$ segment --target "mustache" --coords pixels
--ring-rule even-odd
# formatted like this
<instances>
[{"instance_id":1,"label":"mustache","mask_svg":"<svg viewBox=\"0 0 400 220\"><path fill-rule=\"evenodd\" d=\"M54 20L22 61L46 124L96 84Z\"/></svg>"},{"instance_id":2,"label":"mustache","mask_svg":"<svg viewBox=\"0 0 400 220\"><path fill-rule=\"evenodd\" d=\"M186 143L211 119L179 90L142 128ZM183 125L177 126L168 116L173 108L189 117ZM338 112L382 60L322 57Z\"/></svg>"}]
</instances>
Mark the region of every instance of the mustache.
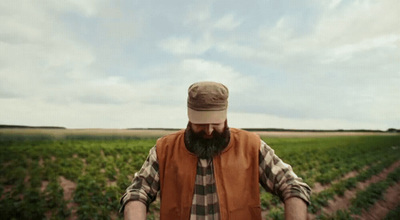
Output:
<instances>
[{"instance_id":1,"label":"mustache","mask_svg":"<svg viewBox=\"0 0 400 220\"><path fill-rule=\"evenodd\" d=\"M203 130L198 132L193 132L192 130L192 138L199 139L204 139L204 136L208 136L208 134ZM215 130L213 130L211 134L211 139L215 138L215 139L223 137L223 134L225 133L220 133Z\"/></svg>"}]
</instances>

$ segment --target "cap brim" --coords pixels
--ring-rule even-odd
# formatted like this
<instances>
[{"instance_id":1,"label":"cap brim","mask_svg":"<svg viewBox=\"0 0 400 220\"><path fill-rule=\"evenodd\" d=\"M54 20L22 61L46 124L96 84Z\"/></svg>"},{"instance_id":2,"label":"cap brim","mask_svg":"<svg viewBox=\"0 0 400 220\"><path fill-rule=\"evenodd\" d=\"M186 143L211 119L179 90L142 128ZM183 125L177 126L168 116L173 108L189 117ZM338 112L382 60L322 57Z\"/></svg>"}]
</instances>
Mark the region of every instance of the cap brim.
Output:
<instances>
[{"instance_id":1,"label":"cap brim","mask_svg":"<svg viewBox=\"0 0 400 220\"><path fill-rule=\"evenodd\" d=\"M218 111L197 111L190 108L188 108L188 117L190 122L196 124L212 124L221 123L225 122L225 121L227 117L227 109Z\"/></svg>"}]
</instances>

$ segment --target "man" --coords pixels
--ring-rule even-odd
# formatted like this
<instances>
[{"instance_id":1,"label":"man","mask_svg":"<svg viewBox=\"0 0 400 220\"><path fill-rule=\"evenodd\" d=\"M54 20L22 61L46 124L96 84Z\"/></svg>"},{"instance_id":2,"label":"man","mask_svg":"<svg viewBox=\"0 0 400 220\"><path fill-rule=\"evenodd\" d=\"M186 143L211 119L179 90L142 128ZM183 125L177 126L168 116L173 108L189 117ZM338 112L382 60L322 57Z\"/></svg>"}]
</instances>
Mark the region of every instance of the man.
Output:
<instances>
[{"instance_id":1,"label":"man","mask_svg":"<svg viewBox=\"0 0 400 220\"><path fill-rule=\"evenodd\" d=\"M186 129L158 139L155 146L150 150L149 155L139 172L135 174L132 185L128 187L120 202L126 219L146 219L146 211L150 203L154 201L158 192L160 192L161 203L160 210L160 218L165 220L186 219L218 219L225 220L238 219L243 220L252 219L261 219L259 183L263 186L266 190L279 196L285 205L285 219L306 219L311 190L292 170L293 169L276 156L271 148L255 134L235 128L229 128L227 124L228 90L224 85L214 82L199 82L189 86L187 105L189 122Z\"/></svg>"}]
</instances>

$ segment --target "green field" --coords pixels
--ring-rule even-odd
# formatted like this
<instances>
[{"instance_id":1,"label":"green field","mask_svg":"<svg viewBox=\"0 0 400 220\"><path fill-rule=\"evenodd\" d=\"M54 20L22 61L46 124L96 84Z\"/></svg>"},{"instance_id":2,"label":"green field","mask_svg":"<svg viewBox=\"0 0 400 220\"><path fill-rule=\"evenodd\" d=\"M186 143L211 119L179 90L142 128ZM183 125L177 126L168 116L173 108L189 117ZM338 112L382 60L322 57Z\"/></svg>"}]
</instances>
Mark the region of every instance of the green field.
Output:
<instances>
[{"instance_id":1,"label":"green field","mask_svg":"<svg viewBox=\"0 0 400 220\"><path fill-rule=\"evenodd\" d=\"M0 160L1 166L0 189L1 194L0 211L3 219L123 219L118 213L120 197L124 192L134 174L141 166L149 150L155 143L157 137L148 137L128 135L106 135L72 134L55 137L44 133L16 134L0 132ZM321 219L343 219L360 214L382 198L383 194L388 187L399 183L400 172L398 167L383 180L368 188L359 191L348 209L328 214L322 211L335 196L342 196L346 190L353 190L357 188L357 183L367 180L400 160L400 135L363 135L361 136L293 137L267 137L263 138L285 162L291 164L295 172L313 188L317 185L326 186L322 191L313 194L309 213ZM271 219L283 219L282 203L275 197L262 191L262 208L269 211L264 214ZM150 210L149 219L156 218L159 202L155 201ZM356 173L350 178L343 178L350 172Z\"/></svg>"}]
</instances>

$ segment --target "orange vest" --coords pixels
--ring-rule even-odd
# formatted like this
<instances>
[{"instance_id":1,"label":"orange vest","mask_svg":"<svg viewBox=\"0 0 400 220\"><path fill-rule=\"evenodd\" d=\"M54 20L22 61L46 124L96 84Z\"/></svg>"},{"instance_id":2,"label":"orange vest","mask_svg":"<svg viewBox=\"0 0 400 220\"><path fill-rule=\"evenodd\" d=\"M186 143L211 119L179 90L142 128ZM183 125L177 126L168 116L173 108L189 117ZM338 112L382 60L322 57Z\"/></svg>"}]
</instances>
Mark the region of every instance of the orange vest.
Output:
<instances>
[{"instance_id":1,"label":"orange vest","mask_svg":"<svg viewBox=\"0 0 400 220\"><path fill-rule=\"evenodd\" d=\"M259 157L260 139L258 135L242 130L230 128L230 141L228 145L221 154L213 158L214 172L216 184L221 220L248 219L256 220L261 219L259 183ZM156 149L159 164L161 204L160 211L160 219L165 220L171 220L180 219L189 220L194 190L198 157L185 148L184 139L184 129L176 133L166 136L157 140Z\"/></svg>"}]
</instances>

